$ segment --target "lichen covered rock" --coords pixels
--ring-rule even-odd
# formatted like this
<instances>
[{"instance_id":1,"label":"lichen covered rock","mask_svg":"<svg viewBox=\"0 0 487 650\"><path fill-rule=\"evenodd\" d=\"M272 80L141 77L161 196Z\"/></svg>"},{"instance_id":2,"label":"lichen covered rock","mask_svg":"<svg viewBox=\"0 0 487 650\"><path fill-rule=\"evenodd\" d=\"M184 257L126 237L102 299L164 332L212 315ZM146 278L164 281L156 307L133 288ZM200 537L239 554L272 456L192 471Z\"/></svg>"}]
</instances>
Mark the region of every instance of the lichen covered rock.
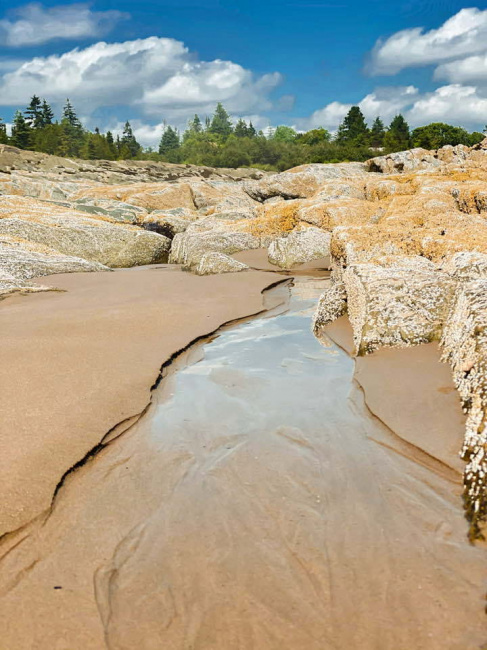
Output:
<instances>
[{"instance_id":1,"label":"lichen covered rock","mask_svg":"<svg viewBox=\"0 0 487 650\"><path fill-rule=\"evenodd\" d=\"M286 237L279 238L272 242L268 250L268 258L271 263L283 268L291 269L294 266L329 256L330 250L330 234L316 228L310 227L300 231L295 231L291 233Z\"/></svg>"},{"instance_id":2,"label":"lichen covered rock","mask_svg":"<svg viewBox=\"0 0 487 650\"><path fill-rule=\"evenodd\" d=\"M228 255L218 252L210 252L204 254L194 269L194 272L198 275L204 275L228 273L233 273L243 271L249 268L246 264L236 260Z\"/></svg>"},{"instance_id":3,"label":"lichen covered rock","mask_svg":"<svg viewBox=\"0 0 487 650\"><path fill-rule=\"evenodd\" d=\"M436 270L434 265L421 258L399 258L395 264L384 267L376 264L353 264L347 268L343 276L347 296L348 314L353 330L356 350L359 355L366 354L385 346L406 346L429 342L440 339L442 330L455 289L455 284L447 275Z\"/></svg>"}]
</instances>

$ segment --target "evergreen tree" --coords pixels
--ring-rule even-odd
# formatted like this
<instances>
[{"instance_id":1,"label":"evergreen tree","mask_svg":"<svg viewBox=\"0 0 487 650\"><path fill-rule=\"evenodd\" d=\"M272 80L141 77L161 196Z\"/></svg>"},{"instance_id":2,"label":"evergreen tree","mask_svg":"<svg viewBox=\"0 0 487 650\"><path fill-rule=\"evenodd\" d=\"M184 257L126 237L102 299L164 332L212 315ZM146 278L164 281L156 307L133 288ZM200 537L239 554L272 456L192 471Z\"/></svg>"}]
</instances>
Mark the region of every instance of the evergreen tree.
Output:
<instances>
[{"instance_id":1,"label":"evergreen tree","mask_svg":"<svg viewBox=\"0 0 487 650\"><path fill-rule=\"evenodd\" d=\"M252 121L249 121L248 129L248 137L253 138L255 138L257 134L256 130L253 124L252 125Z\"/></svg>"},{"instance_id":2,"label":"evergreen tree","mask_svg":"<svg viewBox=\"0 0 487 650\"><path fill-rule=\"evenodd\" d=\"M120 143L120 156L123 158L132 158L136 156L141 151L141 147L134 136L132 128L128 120L125 124L124 129Z\"/></svg>"},{"instance_id":3,"label":"evergreen tree","mask_svg":"<svg viewBox=\"0 0 487 650\"><path fill-rule=\"evenodd\" d=\"M6 125L0 117L0 144L6 144L10 141L7 134Z\"/></svg>"},{"instance_id":4,"label":"evergreen tree","mask_svg":"<svg viewBox=\"0 0 487 650\"><path fill-rule=\"evenodd\" d=\"M117 147L114 141L112 132L111 131L107 131L106 136L106 140L108 152L108 159L112 160L117 158L118 152Z\"/></svg>"},{"instance_id":5,"label":"evergreen tree","mask_svg":"<svg viewBox=\"0 0 487 650\"><path fill-rule=\"evenodd\" d=\"M211 126L211 120L209 116L206 116L205 119L205 131L209 131ZM486 128L487 130L487 127Z\"/></svg>"},{"instance_id":6,"label":"evergreen tree","mask_svg":"<svg viewBox=\"0 0 487 650\"><path fill-rule=\"evenodd\" d=\"M371 131L371 146L375 148L379 148L383 146L384 142L385 130L384 124L379 116L377 117L372 126Z\"/></svg>"},{"instance_id":7,"label":"evergreen tree","mask_svg":"<svg viewBox=\"0 0 487 650\"><path fill-rule=\"evenodd\" d=\"M43 127L42 112L42 103L40 98L35 95L33 95L29 104L25 112L26 121L31 128L36 129Z\"/></svg>"},{"instance_id":8,"label":"evergreen tree","mask_svg":"<svg viewBox=\"0 0 487 650\"><path fill-rule=\"evenodd\" d=\"M353 106L348 113L339 127L336 141L342 144L347 143L352 143L358 145L363 145L368 143L369 131L363 115L359 107L357 106Z\"/></svg>"},{"instance_id":9,"label":"evergreen tree","mask_svg":"<svg viewBox=\"0 0 487 650\"><path fill-rule=\"evenodd\" d=\"M159 155L166 155L170 151L179 148L180 144L179 137L177 131L170 126L167 126L164 131L159 145Z\"/></svg>"},{"instance_id":10,"label":"evergreen tree","mask_svg":"<svg viewBox=\"0 0 487 650\"><path fill-rule=\"evenodd\" d=\"M42 118L42 127L53 124L54 114L50 106L44 98L42 104L42 108L41 112Z\"/></svg>"},{"instance_id":11,"label":"evergreen tree","mask_svg":"<svg viewBox=\"0 0 487 650\"><path fill-rule=\"evenodd\" d=\"M31 130L21 111L17 110L15 114L12 127L12 136L11 141L12 145L21 149L28 149L30 145L30 136Z\"/></svg>"},{"instance_id":12,"label":"evergreen tree","mask_svg":"<svg viewBox=\"0 0 487 650\"><path fill-rule=\"evenodd\" d=\"M226 139L233 131L233 127L228 114L221 103L218 103L209 128L210 132L221 137L222 139Z\"/></svg>"},{"instance_id":13,"label":"evergreen tree","mask_svg":"<svg viewBox=\"0 0 487 650\"><path fill-rule=\"evenodd\" d=\"M195 114L194 118L189 123L189 130L194 133L201 133L203 129L202 123L200 118L198 114Z\"/></svg>"},{"instance_id":14,"label":"evergreen tree","mask_svg":"<svg viewBox=\"0 0 487 650\"><path fill-rule=\"evenodd\" d=\"M403 116L399 113L392 121L384 138L384 144L387 150L394 152L407 150L410 146L411 142L410 131L409 126Z\"/></svg>"},{"instance_id":15,"label":"evergreen tree","mask_svg":"<svg viewBox=\"0 0 487 650\"><path fill-rule=\"evenodd\" d=\"M237 121L234 131L235 136L240 138L245 137L249 137L249 127L248 127L246 122L241 118Z\"/></svg>"},{"instance_id":16,"label":"evergreen tree","mask_svg":"<svg viewBox=\"0 0 487 650\"><path fill-rule=\"evenodd\" d=\"M69 99L67 99L63 111L61 123L64 132L63 145L63 150L68 152L64 155L73 156L79 156L84 142L84 131L81 123Z\"/></svg>"}]
</instances>

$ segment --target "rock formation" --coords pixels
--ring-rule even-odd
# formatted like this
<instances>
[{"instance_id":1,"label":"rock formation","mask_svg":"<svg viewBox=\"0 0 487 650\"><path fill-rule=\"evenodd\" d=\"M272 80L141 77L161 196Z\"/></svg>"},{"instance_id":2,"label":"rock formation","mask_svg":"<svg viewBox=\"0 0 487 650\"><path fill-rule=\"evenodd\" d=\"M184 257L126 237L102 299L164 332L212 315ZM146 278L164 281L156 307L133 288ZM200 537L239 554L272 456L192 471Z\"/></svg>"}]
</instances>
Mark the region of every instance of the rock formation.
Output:
<instances>
[{"instance_id":1,"label":"rock formation","mask_svg":"<svg viewBox=\"0 0 487 650\"><path fill-rule=\"evenodd\" d=\"M62 271L89 271L169 261L197 274L237 272L247 267L231 257L235 252L268 247L269 261L278 268L288 269L317 258L331 258L331 285L320 300L313 325L318 335L330 321L348 312L358 355L370 354L382 346L410 346L435 340L441 343L469 418L463 455L467 462L465 502L473 537L479 536L487 516L485 403L487 350L485 341L487 261L487 140L473 147L445 147L435 152L418 149L376 157L366 163L309 164L276 175L254 170L214 170L203 167L145 162L74 161L0 146L0 293L41 289L31 278Z\"/></svg>"}]
</instances>

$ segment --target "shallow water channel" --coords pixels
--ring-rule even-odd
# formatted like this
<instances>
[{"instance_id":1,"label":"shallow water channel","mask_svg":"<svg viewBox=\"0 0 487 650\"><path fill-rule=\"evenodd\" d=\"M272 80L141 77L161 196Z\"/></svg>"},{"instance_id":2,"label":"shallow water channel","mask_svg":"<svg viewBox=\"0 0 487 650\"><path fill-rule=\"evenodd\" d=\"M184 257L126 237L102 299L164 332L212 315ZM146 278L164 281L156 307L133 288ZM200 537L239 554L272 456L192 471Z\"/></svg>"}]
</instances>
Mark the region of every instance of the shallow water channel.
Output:
<instances>
[{"instance_id":1,"label":"shallow water channel","mask_svg":"<svg viewBox=\"0 0 487 650\"><path fill-rule=\"evenodd\" d=\"M425 462L419 463L395 449L395 435L369 414L353 378L353 360L333 343L320 342L311 334L311 316L325 281L299 277L292 289L288 308L223 329L211 341L193 347L154 392L152 405L139 422L69 478L59 493L52 514L30 530L2 563L1 633L7 648L148 650L468 650L482 647L487 640L484 611L485 551L468 545L458 486Z\"/></svg>"}]
</instances>

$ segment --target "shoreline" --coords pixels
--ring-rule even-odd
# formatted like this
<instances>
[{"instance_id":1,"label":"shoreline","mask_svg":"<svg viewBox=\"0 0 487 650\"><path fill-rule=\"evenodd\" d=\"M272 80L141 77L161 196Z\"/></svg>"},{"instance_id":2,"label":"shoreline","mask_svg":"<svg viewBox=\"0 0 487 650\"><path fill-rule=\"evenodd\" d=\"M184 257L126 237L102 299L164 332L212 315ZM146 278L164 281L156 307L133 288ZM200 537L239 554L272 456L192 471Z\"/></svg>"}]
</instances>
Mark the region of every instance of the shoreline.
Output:
<instances>
[{"instance_id":1,"label":"shoreline","mask_svg":"<svg viewBox=\"0 0 487 650\"><path fill-rule=\"evenodd\" d=\"M254 271L244 273L201 277L182 272L178 267L160 265L153 267L139 267L107 273L64 274L39 279L54 282L58 291L10 296L3 301L0 315L4 344L4 360L0 372L4 392L5 414L0 433L0 448L2 452L0 485L4 495L3 508L0 514L0 536L22 527L50 507L54 493L69 471L77 467L105 439L121 426L123 431L139 417L150 401L150 392L168 361L195 341L210 335L228 322L250 317L271 307L265 304L265 291L290 277Z\"/></svg>"},{"instance_id":2,"label":"shoreline","mask_svg":"<svg viewBox=\"0 0 487 650\"><path fill-rule=\"evenodd\" d=\"M377 418L401 440L410 447L410 452L415 455L414 449L430 457L431 461L442 465L451 479L461 484L464 464L459 455L463 442L466 418L462 411L460 398L454 384L449 366L441 362L438 345L434 343L398 348L384 348L365 356L354 356L352 329L347 316L343 316L325 327L324 333L351 357L355 363L354 378L363 393L364 401L371 414Z\"/></svg>"}]
</instances>

